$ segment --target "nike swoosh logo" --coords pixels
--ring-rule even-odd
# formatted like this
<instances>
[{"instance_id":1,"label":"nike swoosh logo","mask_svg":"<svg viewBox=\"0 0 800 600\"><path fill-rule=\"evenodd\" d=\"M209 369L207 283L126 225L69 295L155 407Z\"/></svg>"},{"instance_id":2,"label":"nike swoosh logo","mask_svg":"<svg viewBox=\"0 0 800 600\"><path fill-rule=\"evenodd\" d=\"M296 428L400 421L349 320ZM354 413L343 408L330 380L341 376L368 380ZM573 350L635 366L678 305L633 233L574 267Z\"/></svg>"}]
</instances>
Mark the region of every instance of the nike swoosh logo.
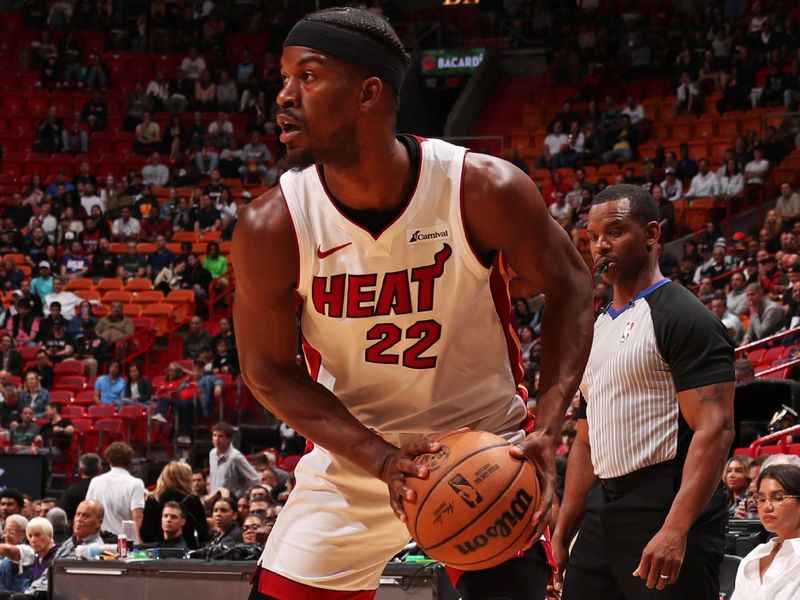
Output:
<instances>
[{"instance_id":1,"label":"nike swoosh logo","mask_svg":"<svg viewBox=\"0 0 800 600\"><path fill-rule=\"evenodd\" d=\"M317 251L317 255L319 259L323 259L333 254L338 251L350 246L353 242L349 242L342 245L331 248L327 250L322 250L321 245L319 245Z\"/></svg>"}]
</instances>

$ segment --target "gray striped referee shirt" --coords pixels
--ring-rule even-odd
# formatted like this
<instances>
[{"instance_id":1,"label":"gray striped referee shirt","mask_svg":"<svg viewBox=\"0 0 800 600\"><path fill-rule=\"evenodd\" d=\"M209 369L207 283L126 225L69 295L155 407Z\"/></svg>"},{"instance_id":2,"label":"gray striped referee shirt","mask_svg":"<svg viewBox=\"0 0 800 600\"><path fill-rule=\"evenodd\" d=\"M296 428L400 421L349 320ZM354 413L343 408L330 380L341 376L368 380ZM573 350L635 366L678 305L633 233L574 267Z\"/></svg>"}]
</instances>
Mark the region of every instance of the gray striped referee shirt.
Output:
<instances>
[{"instance_id":1,"label":"gray striped referee shirt","mask_svg":"<svg viewBox=\"0 0 800 600\"><path fill-rule=\"evenodd\" d=\"M664 279L639 293L636 298L619 311L610 306L596 319L592 349L580 388L582 399L579 417L588 419L592 463L596 475L603 479L618 477L672 459L684 462L692 434L679 409L677 392L734 379L733 362L734 347L722 323L688 289Z\"/></svg>"}]
</instances>

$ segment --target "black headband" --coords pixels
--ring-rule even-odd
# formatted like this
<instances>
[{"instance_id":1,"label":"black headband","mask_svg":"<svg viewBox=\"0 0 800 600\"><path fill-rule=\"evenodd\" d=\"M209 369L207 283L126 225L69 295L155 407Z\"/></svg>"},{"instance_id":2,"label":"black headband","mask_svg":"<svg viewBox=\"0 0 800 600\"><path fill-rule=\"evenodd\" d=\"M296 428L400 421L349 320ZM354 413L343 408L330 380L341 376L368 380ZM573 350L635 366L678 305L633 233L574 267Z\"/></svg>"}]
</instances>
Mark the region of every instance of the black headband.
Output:
<instances>
[{"instance_id":1,"label":"black headband","mask_svg":"<svg viewBox=\"0 0 800 600\"><path fill-rule=\"evenodd\" d=\"M317 21L302 20L295 25L285 39L284 46L300 46L307 47L344 60L364 69L400 90L405 75L406 67L405 62L394 52L384 45L356 33L328 23Z\"/></svg>"}]
</instances>

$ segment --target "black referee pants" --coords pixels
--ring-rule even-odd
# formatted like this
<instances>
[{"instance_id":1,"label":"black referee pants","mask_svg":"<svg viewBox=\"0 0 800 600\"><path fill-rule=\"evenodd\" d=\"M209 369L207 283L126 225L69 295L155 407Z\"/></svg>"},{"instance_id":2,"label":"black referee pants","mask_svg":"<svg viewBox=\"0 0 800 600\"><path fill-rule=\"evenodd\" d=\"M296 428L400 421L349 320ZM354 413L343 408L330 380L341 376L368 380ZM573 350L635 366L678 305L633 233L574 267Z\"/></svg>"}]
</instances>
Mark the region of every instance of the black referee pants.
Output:
<instances>
[{"instance_id":1,"label":"black referee pants","mask_svg":"<svg viewBox=\"0 0 800 600\"><path fill-rule=\"evenodd\" d=\"M686 552L678 580L661 591L647 589L644 580L631 575L639 564L644 547L663 525L676 493L676 468L671 461L612 481L613 491L600 484L591 489L585 517L570 555L564 583L563 600L719 600L719 569L724 553L724 536L727 519L727 497L720 486L691 529L688 537Z\"/></svg>"}]
</instances>

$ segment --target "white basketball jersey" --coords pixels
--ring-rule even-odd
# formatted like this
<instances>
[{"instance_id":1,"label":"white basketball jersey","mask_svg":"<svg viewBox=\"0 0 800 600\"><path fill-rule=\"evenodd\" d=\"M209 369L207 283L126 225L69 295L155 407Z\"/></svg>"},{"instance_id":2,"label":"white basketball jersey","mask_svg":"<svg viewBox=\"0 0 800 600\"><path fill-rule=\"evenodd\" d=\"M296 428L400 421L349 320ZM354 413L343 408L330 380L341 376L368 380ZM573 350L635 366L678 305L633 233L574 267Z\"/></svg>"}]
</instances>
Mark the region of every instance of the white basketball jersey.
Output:
<instances>
[{"instance_id":1,"label":"white basketball jersey","mask_svg":"<svg viewBox=\"0 0 800 600\"><path fill-rule=\"evenodd\" d=\"M505 268L500 254L489 268L475 256L465 233L461 202L465 149L441 141L420 139L420 164L417 184L403 212L377 236L347 218L332 200L316 167L284 174L279 181L296 231L300 262L297 292L302 300L301 327L309 370L319 383L331 390L360 422L382 434L427 433L465 426L496 432L516 430L526 414L524 403L515 393L521 373L518 342L512 323Z\"/></svg>"}]
</instances>

